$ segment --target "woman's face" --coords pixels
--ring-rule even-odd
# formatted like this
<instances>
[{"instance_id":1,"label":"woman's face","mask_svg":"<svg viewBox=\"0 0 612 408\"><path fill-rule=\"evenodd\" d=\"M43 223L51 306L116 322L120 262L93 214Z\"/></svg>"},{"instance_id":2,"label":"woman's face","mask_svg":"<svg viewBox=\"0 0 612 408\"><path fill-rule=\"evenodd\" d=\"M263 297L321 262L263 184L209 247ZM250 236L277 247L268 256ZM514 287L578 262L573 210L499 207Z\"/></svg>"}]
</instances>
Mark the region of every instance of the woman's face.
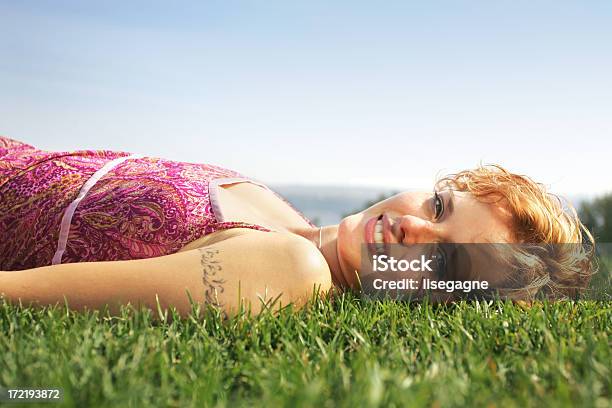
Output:
<instances>
[{"instance_id":1,"label":"woman's face","mask_svg":"<svg viewBox=\"0 0 612 408\"><path fill-rule=\"evenodd\" d=\"M407 245L433 243L501 243L514 241L510 225L511 215L502 205L479 201L468 192L459 192L446 189L437 193L417 192L405 192L386 199L359 213L349 216L342 220L338 228L337 249L342 273L347 283L354 288L358 287L356 272L361 268L363 244L402 244Z\"/></svg>"}]
</instances>

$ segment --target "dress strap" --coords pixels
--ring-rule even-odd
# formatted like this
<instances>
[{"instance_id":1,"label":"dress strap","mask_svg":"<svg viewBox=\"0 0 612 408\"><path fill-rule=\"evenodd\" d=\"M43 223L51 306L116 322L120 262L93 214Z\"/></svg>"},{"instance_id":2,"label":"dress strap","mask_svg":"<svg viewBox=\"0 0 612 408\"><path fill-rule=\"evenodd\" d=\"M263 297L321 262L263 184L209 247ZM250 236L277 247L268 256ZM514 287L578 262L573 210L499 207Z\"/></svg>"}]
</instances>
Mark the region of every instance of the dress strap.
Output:
<instances>
[{"instance_id":1,"label":"dress strap","mask_svg":"<svg viewBox=\"0 0 612 408\"><path fill-rule=\"evenodd\" d=\"M74 214L78 205L85 197L88 192L101 178L123 162L129 159L136 159L142 156L137 155L133 155L125 156L114 159L108 162L94 173L82 186L77 197L69 204L64 213L61 222L57 248L52 261L52 265L60 264L62 256L65 251L71 224Z\"/></svg>"}]
</instances>

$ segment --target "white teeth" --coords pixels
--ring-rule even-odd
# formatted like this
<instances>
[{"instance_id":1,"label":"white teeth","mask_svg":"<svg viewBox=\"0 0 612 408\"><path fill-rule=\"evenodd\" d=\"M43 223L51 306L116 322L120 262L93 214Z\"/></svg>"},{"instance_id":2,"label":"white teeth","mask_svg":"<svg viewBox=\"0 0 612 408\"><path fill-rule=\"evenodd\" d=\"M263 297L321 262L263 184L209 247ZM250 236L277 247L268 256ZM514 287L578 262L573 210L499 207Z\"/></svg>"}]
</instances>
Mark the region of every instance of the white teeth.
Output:
<instances>
[{"instance_id":1,"label":"white teeth","mask_svg":"<svg viewBox=\"0 0 612 408\"><path fill-rule=\"evenodd\" d=\"M374 233L374 239L375 243L379 244L383 244L384 242L383 236L382 232L378 232L378 231Z\"/></svg>"},{"instance_id":2,"label":"white teeth","mask_svg":"<svg viewBox=\"0 0 612 408\"><path fill-rule=\"evenodd\" d=\"M377 221L377 223L375 225L375 231L378 232L382 232L383 230L382 221Z\"/></svg>"},{"instance_id":3,"label":"white teeth","mask_svg":"<svg viewBox=\"0 0 612 408\"><path fill-rule=\"evenodd\" d=\"M374 236L374 242L377 244L384 244L383 229L382 220L378 220L376 224L375 223Z\"/></svg>"}]
</instances>

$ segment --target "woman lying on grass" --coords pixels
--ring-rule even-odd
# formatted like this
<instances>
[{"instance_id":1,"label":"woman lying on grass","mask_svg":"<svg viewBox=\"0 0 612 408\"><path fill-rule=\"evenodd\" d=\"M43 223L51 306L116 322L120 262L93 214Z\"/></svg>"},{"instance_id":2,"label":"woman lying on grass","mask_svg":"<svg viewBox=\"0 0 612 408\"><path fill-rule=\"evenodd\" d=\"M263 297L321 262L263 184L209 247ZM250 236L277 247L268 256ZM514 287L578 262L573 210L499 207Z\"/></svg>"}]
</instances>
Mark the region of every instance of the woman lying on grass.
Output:
<instances>
[{"instance_id":1,"label":"woman lying on grass","mask_svg":"<svg viewBox=\"0 0 612 408\"><path fill-rule=\"evenodd\" d=\"M316 290L360 290L362 249L368 245L401 247L429 243L510 243L581 244L578 256L557 249L535 256L521 257L517 250L511 258L511 274L485 264L475 276L483 277L510 298L527 298L539 291L549 297L571 297L584 288L590 275L590 251L582 248L583 228L573 209L565 211L560 201L528 178L510 173L499 166L480 167L443 178L437 183L434 192L404 192L342 220L340 224L317 227L266 186L232 171L212 165L185 163L108 151L47 152L8 138L0 137L0 271L0 292L10 300L44 305L67 301L70 306L78 309L117 308L121 304L156 306L157 298L162 307L174 306L182 315L191 311L191 301L219 306L230 315L243 301L255 311L263 306L262 300L277 299L280 306L291 302L300 307ZM445 271L438 268L434 271L409 272L411 280L443 280ZM450 299L444 291L440 299Z\"/></svg>"}]
</instances>

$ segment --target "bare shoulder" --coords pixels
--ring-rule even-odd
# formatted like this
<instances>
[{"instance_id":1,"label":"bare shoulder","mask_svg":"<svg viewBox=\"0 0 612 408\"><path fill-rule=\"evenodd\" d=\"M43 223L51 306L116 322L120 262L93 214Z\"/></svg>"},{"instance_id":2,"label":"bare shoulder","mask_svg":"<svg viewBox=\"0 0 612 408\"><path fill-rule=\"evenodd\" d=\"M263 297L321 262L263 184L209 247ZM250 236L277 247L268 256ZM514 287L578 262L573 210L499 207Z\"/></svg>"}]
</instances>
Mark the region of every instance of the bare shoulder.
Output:
<instances>
[{"instance_id":1,"label":"bare shoulder","mask_svg":"<svg viewBox=\"0 0 612 408\"><path fill-rule=\"evenodd\" d=\"M222 251L226 257L236 261L238 256L241 261L249 265L251 270L259 270L274 271L279 274L286 274L290 276L292 281L312 288L312 285L320 285L323 290L332 286L330 269L323 255L310 241L298 235L286 232L266 232L249 229L242 229L241 233L228 237L222 241L218 241L200 246L201 250L212 247Z\"/></svg>"},{"instance_id":2,"label":"bare shoulder","mask_svg":"<svg viewBox=\"0 0 612 408\"><path fill-rule=\"evenodd\" d=\"M331 271L327 262L322 254L316 246L305 238L295 234L289 233L275 233L267 235L267 239L271 241L270 247L274 253L281 252L284 254L283 259L283 265L296 279L294 283L298 290L303 290L312 291L315 287L322 291L326 291L332 287Z\"/></svg>"},{"instance_id":3,"label":"bare shoulder","mask_svg":"<svg viewBox=\"0 0 612 408\"><path fill-rule=\"evenodd\" d=\"M281 233L279 239L278 245L285 250L291 253L294 268L302 269L305 274L317 276L323 275L329 278L331 283L331 273L327 262L321 252L307 239L295 234L287 233Z\"/></svg>"},{"instance_id":4,"label":"bare shoulder","mask_svg":"<svg viewBox=\"0 0 612 408\"><path fill-rule=\"evenodd\" d=\"M266 253L271 255L278 254L291 255L297 263L309 265L318 269L323 267L329 270L325 259L321 253L310 241L296 234L285 232L268 232L251 229L241 228L235 228L225 231L220 231L192 242L177 252L182 252L190 250L212 246L218 246L224 242L243 246L243 250L249 251L254 250L260 253Z\"/></svg>"}]
</instances>

